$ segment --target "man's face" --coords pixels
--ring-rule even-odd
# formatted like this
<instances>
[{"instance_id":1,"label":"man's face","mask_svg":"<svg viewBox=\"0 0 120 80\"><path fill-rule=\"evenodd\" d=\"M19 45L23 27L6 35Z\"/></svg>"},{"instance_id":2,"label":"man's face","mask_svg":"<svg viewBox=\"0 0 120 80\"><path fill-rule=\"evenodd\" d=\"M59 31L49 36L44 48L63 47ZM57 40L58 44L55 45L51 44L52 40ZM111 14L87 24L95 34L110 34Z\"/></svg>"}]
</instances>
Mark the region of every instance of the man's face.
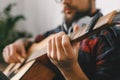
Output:
<instances>
[{"instance_id":1,"label":"man's face","mask_svg":"<svg viewBox=\"0 0 120 80\"><path fill-rule=\"evenodd\" d=\"M76 16L76 14L80 13L78 14L81 16L83 16L90 13L90 8L91 8L90 4L92 3L89 3L93 0L62 0L63 9L63 13L64 13L66 19L71 20ZM78 17L78 16L77 15L77 17Z\"/></svg>"}]
</instances>

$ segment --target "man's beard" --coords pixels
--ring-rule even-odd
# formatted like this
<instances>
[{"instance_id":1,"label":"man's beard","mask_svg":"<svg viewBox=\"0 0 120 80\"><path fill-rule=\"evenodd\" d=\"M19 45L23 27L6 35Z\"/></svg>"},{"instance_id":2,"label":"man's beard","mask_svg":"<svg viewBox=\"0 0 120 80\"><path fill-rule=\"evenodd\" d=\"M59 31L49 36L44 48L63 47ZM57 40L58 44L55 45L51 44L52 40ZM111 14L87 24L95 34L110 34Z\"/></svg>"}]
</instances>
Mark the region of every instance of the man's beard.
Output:
<instances>
[{"instance_id":1,"label":"man's beard","mask_svg":"<svg viewBox=\"0 0 120 80\"><path fill-rule=\"evenodd\" d=\"M71 26L73 22L77 22L77 21L85 16L86 16L90 15L90 11L92 10L88 9L87 11L80 11L82 12L79 11L74 14L73 17L69 18L66 17L68 16L64 16L65 24L66 22L67 27L70 27Z\"/></svg>"},{"instance_id":2,"label":"man's beard","mask_svg":"<svg viewBox=\"0 0 120 80\"><path fill-rule=\"evenodd\" d=\"M68 16L64 15L64 19L67 26L68 27L70 27L74 21L75 22L79 20L79 19L85 17L83 16L87 16L91 15L92 5L92 4L91 0L89 0L89 5L87 10L84 11L80 10L82 11L78 10L77 9L77 8L69 5L63 6L65 7L69 7L69 8L77 10L77 11L71 18L67 18L67 17ZM64 11L62 12L64 13Z\"/></svg>"}]
</instances>

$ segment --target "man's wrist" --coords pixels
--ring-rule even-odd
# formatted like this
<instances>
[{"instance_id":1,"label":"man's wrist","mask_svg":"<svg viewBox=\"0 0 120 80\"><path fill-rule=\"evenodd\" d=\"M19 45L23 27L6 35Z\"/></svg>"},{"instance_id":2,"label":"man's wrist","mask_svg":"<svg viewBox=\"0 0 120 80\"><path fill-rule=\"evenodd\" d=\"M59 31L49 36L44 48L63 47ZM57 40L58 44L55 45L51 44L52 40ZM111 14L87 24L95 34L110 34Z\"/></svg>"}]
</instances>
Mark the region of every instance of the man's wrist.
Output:
<instances>
[{"instance_id":1,"label":"man's wrist","mask_svg":"<svg viewBox=\"0 0 120 80\"><path fill-rule=\"evenodd\" d=\"M23 45L27 51L29 48L33 43L32 41L29 40L31 39L25 38L20 38L22 39L18 39L15 43L19 43L23 44Z\"/></svg>"},{"instance_id":2,"label":"man's wrist","mask_svg":"<svg viewBox=\"0 0 120 80\"><path fill-rule=\"evenodd\" d=\"M66 80L88 80L87 76L85 74L82 70L79 64L80 63L75 63L75 64L68 68L64 69L60 69L61 73L62 73Z\"/></svg>"}]
</instances>

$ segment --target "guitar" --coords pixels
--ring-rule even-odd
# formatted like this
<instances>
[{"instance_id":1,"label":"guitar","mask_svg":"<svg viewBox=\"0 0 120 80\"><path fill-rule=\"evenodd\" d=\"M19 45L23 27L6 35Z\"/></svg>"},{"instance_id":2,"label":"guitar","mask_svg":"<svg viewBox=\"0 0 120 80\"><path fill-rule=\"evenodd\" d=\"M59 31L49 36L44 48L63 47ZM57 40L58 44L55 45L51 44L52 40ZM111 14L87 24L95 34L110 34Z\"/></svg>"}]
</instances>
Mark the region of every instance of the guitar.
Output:
<instances>
[{"instance_id":1,"label":"guitar","mask_svg":"<svg viewBox=\"0 0 120 80\"><path fill-rule=\"evenodd\" d=\"M51 35L41 42L37 44L35 43L32 45L28 51L28 52L30 55L26 60L22 59L20 60L24 63L20 64L20 63L15 64L15 63L9 65L4 72L7 76L9 76L11 80L53 80L53 79L56 75L61 77L58 77L58 80L64 80L64 78L59 71L50 61L46 54L47 50L46 49L46 42L52 38L54 36L52 35ZM81 41L86 38L92 35L101 31L101 30L109 28L111 26L116 25L120 25L120 13L118 11L114 11L112 12L107 15L100 18L99 18L97 22L93 28L94 29L90 32L86 33L86 29L87 31L88 27L81 27L78 32L70 34L69 36L71 41L71 44L75 42Z\"/></svg>"},{"instance_id":2,"label":"guitar","mask_svg":"<svg viewBox=\"0 0 120 80\"><path fill-rule=\"evenodd\" d=\"M0 71L0 80L9 80L4 74Z\"/></svg>"}]
</instances>

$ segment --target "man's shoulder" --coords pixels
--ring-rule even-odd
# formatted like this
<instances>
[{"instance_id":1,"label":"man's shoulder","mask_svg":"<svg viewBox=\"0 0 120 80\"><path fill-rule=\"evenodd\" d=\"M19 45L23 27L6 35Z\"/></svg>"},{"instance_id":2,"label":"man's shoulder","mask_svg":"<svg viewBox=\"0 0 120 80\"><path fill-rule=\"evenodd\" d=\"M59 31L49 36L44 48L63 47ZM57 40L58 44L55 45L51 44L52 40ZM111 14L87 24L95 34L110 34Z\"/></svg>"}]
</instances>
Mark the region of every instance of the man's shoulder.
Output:
<instances>
[{"instance_id":1,"label":"man's shoulder","mask_svg":"<svg viewBox=\"0 0 120 80\"><path fill-rule=\"evenodd\" d=\"M58 33L58 32L62 31L62 26L60 25L55 28L48 31L44 33L45 38L46 37L52 34Z\"/></svg>"}]
</instances>

